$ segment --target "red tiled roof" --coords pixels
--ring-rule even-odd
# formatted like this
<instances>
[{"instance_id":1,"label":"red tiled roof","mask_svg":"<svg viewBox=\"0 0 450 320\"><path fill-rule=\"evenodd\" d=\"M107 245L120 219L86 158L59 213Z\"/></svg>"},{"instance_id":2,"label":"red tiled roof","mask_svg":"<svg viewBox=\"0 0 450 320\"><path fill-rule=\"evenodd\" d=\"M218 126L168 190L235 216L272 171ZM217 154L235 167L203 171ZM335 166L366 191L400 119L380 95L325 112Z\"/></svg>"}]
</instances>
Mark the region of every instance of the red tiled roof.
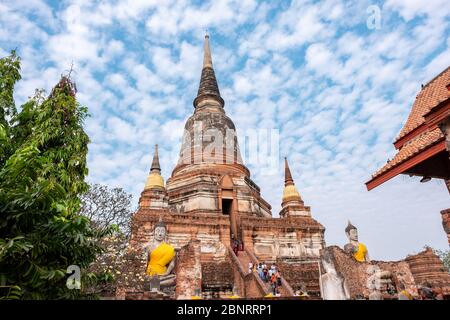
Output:
<instances>
[{"instance_id":1,"label":"red tiled roof","mask_svg":"<svg viewBox=\"0 0 450 320\"><path fill-rule=\"evenodd\" d=\"M449 92L446 87L450 82L450 65L442 72L421 89L421 90L417 96L407 120L396 140L396 141L400 139L425 122L424 115L430 111L435 106L449 97Z\"/></svg>"},{"instance_id":2,"label":"red tiled roof","mask_svg":"<svg viewBox=\"0 0 450 320\"><path fill-rule=\"evenodd\" d=\"M434 130L430 131L426 131L422 134L413 138L413 139L405 144L397 153L392 160L388 160L388 162L380 169L373 174L372 179L380 175L412 157L413 156L423 150L428 148L444 139L444 136L439 128L435 128Z\"/></svg>"},{"instance_id":3,"label":"red tiled roof","mask_svg":"<svg viewBox=\"0 0 450 320\"><path fill-rule=\"evenodd\" d=\"M372 175L372 180L366 183L368 184L373 183L373 180L377 178L410 159L417 154L435 145L444 139L444 136L438 127L431 130L424 127L410 137L405 137L421 125L425 125L425 120L424 116L434 107L443 101L449 98L450 95L447 87L450 83L450 65L442 72L421 89L417 96L407 120L395 142L399 149L393 159L388 160L386 164ZM398 142L402 137L404 141Z\"/></svg>"}]
</instances>

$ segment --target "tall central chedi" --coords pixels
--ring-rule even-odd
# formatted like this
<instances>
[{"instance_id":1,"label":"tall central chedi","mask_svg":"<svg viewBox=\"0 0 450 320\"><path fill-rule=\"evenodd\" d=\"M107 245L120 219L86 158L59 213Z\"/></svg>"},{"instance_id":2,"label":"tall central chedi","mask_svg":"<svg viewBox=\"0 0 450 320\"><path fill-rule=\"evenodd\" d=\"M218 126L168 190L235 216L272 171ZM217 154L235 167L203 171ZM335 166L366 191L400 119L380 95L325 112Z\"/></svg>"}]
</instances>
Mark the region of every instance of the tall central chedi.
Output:
<instances>
[{"instance_id":1,"label":"tall central chedi","mask_svg":"<svg viewBox=\"0 0 450 320\"><path fill-rule=\"evenodd\" d=\"M256 273L250 277L241 270L247 270L248 261L271 263L276 262L283 270L283 285L281 295L292 296L295 290L306 287L310 295L320 295L318 270L319 252L324 246L324 227L311 217L310 208L305 206L296 187L286 160L286 184L282 199L282 209L277 218L272 217L271 207L261 196L260 188L251 180L249 170L243 163L239 149L235 126L226 113L213 67L209 38L206 34L204 42L204 56L199 88L193 103L193 113L186 121L178 163L164 185L158 154L165 152L156 148L146 183L139 202L139 208L133 217L130 252L137 252L146 259L146 265L138 266L133 259L131 271L145 278L145 271L154 264L162 264L160 269L166 272L156 275L162 284L168 277L177 283L164 287L164 293L173 298L188 298L195 296L220 298L235 294L245 297L263 297L269 293L270 287L260 281ZM136 286L129 286L120 289L121 294L126 296L126 292L137 294L143 289ZM174 248L176 255L164 255L163 247ZM149 243L162 243L148 255ZM232 247L237 241L241 244L238 249ZM158 230L164 230L163 236Z\"/></svg>"},{"instance_id":2,"label":"tall central chedi","mask_svg":"<svg viewBox=\"0 0 450 320\"><path fill-rule=\"evenodd\" d=\"M230 216L231 234L239 238L242 236L237 213L250 216L271 217L271 206L261 197L259 188L250 178L250 172L243 164L238 144L235 126L231 119L227 116L224 107L224 101L221 96L213 67L208 34L204 41L204 55L202 72L197 96L193 101L194 113L186 122L179 160L177 165L174 169L171 177L167 182L167 191L169 198L169 209L177 212L192 213L215 213L219 215L224 214Z\"/></svg>"}]
</instances>

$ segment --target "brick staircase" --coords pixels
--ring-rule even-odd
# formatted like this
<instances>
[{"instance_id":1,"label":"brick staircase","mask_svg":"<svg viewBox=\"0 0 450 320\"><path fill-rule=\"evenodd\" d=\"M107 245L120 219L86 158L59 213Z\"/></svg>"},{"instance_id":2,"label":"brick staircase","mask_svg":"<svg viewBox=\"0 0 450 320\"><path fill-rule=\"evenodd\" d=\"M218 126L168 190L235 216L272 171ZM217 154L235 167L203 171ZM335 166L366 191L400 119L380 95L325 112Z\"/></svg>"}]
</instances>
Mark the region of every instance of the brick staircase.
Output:
<instances>
[{"instance_id":1,"label":"brick staircase","mask_svg":"<svg viewBox=\"0 0 450 320\"><path fill-rule=\"evenodd\" d=\"M238 258L244 270L248 272L248 265L250 261L251 263L251 258L249 257L245 251L239 251L238 254Z\"/></svg>"},{"instance_id":2,"label":"brick staircase","mask_svg":"<svg viewBox=\"0 0 450 320\"><path fill-rule=\"evenodd\" d=\"M254 271L249 274L248 269L249 261L256 265L259 263L259 262L252 252L247 249L244 251L239 251L237 257L234 253L230 247L228 247L228 250L233 262L238 270L241 277L244 283L244 294L246 298L261 298L272 292L272 289L270 283L265 283L259 276L258 272ZM278 289L280 289L281 298L292 297L294 296L294 292L292 288L286 280L281 276L282 286Z\"/></svg>"},{"instance_id":3,"label":"brick staircase","mask_svg":"<svg viewBox=\"0 0 450 320\"><path fill-rule=\"evenodd\" d=\"M279 290L281 297L290 297L294 296L295 293L293 289L283 276L282 275L281 280L282 284ZM256 257L251 251L246 248L245 251L245 257L250 260L246 262L248 267L248 262L252 261L256 266L260 263ZM271 283L266 283L262 281L256 271L255 274L267 288L268 292L272 292L272 288L270 284Z\"/></svg>"},{"instance_id":4,"label":"brick staircase","mask_svg":"<svg viewBox=\"0 0 450 320\"><path fill-rule=\"evenodd\" d=\"M238 273L240 278L238 282L243 284L240 289L242 295L246 298L262 298L270 292L267 287L267 286L259 277L256 272L248 273L248 263L252 260L245 251L239 251L237 257L232 249L228 245L228 251L231 258L233 264Z\"/></svg>"}]
</instances>

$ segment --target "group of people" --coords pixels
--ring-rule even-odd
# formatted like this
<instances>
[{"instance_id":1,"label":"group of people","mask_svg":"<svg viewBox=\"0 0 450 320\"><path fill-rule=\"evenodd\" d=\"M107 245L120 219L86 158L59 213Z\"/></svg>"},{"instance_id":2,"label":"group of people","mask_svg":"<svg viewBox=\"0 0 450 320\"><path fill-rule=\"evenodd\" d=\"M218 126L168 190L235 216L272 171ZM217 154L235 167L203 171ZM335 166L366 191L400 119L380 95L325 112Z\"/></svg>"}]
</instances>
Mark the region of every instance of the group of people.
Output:
<instances>
[{"instance_id":1,"label":"group of people","mask_svg":"<svg viewBox=\"0 0 450 320\"><path fill-rule=\"evenodd\" d=\"M444 298L443 293L441 288L433 288L429 283L425 282L418 286L417 290L418 292L418 296L413 296L408 290L403 283L400 283L397 290L392 284L388 284L386 291L389 295L393 296L396 295L398 300L443 300ZM378 290L378 297L373 296L369 295L369 299L374 300L383 300L383 296Z\"/></svg>"},{"instance_id":2,"label":"group of people","mask_svg":"<svg viewBox=\"0 0 450 320\"><path fill-rule=\"evenodd\" d=\"M234 237L234 235L231 236L231 241L232 249L235 255L238 256L238 252L241 251L243 251L243 242L240 240Z\"/></svg>"},{"instance_id":3,"label":"group of people","mask_svg":"<svg viewBox=\"0 0 450 320\"><path fill-rule=\"evenodd\" d=\"M444 299L442 289L438 288L432 288L432 286L428 283L426 282L421 285L418 288L419 297L416 299L421 300L442 300ZM402 283L400 286L401 291L398 294L398 299L401 300L414 300L415 298L406 290L404 285Z\"/></svg>"},{"instance_id":4,"label":"group of people","mask_svg":"<svg viewBox=\"0 0 450 320\"><path fill-rule=\"evenodd\" d=\"M280 289L282 285L281 274L280 270L274 262L269 268L268 265L264 263L260 263L257 265L255 265L251 262L249 262L248 271L250 273L256 271L263 282L270 284L272 293L275 296L280 296Z\"/></svg>"}]
</instances>

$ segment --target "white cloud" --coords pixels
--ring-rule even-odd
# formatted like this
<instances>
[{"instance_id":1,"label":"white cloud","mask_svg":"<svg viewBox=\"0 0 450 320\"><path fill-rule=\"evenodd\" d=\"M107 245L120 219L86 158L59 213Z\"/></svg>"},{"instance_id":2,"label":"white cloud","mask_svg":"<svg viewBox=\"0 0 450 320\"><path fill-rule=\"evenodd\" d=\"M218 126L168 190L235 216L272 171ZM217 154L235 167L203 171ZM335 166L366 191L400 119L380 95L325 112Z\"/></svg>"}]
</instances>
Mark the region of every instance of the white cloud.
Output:
<instances>
[{"instance_id":1,"label":"white cloud","mask_svg":"<svg viewBox=\"0 0 450 320\"><path fill-rule=\"evenodd\" d=\"M137 198L142 190L149 167L154 143L159 143L163 174L167 179L177 160L184 122L193 112L192 101L196 95L202 60L202 41L205 28L209 29L214 65L226 111L236 125L239 135L255 129L280 129L280 156L288 155L295 180L305 203L312 206L313 217L325 225L327 244L342 244L346 241L343 229L349 217L360 229L361 240L368 245L372 258L399 259L427 243L438 248L448 248L438 211L449 206L445 188L435 183L419 184L413 179L399 177L370 192L365 191L364 181L395 152L392 142L405 120L420 86L449 65L449 10L442 0L433 1L424 6L415 1L386 1L382 8L382 29L366 31L367 7L372 2L331 0L318 3L306 0L282 4L224 0L193 4L188 1L67 1L56 7L34 0L26 3L7 1L0 4L0 52L3 56L10 49L17 47L23 59L22 78L17 87L16 101L23 102L38 86L50 90L60 75L74 63L73 76L77 83L79 101L88 107L92 115L85 123L92 142L89 153L89 180L123 187ZM283 183L282 163L274 175L251 163L252 177L260 186L263 196L272 204L275 217L279 213Z\"/></svg>"},{"instance_id":2,"label":"white cloud","mask_svg":"<svg viewBox=\"0 0 450 320\"><path fill-rule=\"evenodd\" d=\"M417 17L426 16L440 17L444 17L450 15L450 9L447 1L443 0L437 0L429 1L424 5L423 1L417 0L387 0L383 8L396 10L407 22Z\"/></svg>"}]
</instances>

